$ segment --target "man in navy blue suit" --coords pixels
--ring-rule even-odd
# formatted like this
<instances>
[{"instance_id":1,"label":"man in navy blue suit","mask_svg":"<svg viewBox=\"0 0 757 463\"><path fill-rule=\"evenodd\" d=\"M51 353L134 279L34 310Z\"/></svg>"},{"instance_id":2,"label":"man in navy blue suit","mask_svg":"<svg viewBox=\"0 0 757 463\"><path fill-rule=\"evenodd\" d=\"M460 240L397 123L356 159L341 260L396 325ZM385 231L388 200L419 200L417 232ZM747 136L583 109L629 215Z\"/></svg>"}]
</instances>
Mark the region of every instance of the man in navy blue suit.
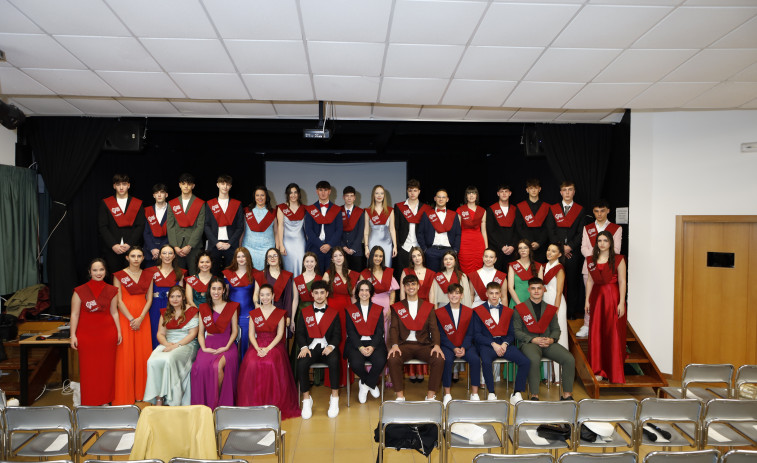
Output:
<instances>
[{"instance_id":1,"label":"man in navy blue suit","mask_svg":"<svg viewBox=\"0 0 757 463\"><path fill-rule=\"evenodd\" d=\"M458 254L460 249L461 228L459 218L454 210L448 210L446 206L449 200L447 190L441 189L436 192L435 199L435 208L424 215L421 220L417 236L419 244L425 254L427 267L436 272L442 271L442 255L449 250L453 250Z\"/></svg>"},{"instance_id":2,"label":"man in navy blue suit","mask_svg":"<svg viewBox=\"0 0 757 463\"><path fill-rule=\"evenodd\" d=\"M220 175L217 180L218 197L207 201L206 206L204 230L208 245L208 249L212 262L211 272L215 275L220 276L223 269L232 264L235 258L234 254L239 245L244 229L244 216L240 201L229 197L229 192L232 186L232 177L228 175Z\"/></svg>"},{"instance_id":3,"label":"man in navy blue suit","mask_svg":"<svg viewBox=\"0 0 757 463\"><path fill-rule=\"evenodd\" d=\"M341 215L342 209L330 201L331 187L328 181L320 180L316 186L318 201L312 205L305 206L306 210L304 228L307 239L306 251L311 251L317 254L321 271L325 272L329 267L330 253L333 248L340 245L342 236L343 226Z\"/></svg>"}]
</instances>

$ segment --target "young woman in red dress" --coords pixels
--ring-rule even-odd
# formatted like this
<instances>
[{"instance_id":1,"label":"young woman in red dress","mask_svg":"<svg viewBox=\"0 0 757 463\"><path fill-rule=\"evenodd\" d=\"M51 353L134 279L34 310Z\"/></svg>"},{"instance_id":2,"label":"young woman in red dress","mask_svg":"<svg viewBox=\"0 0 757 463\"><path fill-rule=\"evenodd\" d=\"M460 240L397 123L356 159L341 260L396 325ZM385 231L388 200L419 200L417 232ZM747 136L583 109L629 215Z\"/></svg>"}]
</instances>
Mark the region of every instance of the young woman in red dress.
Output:
<instances>
[{"instance_id":1,"label":"young woman in red dress","mask_svg":"<svg viewBox=\"0 0 757 463\"><path fill-rule=\"evenodd\" d=\"M287 313L286 322L290 323L293 316L293 288L292 283L293 277L292 273L283 269L283 260L280 252L277 248L273 247L267 250L265 254L265 264L263 272L254 272L254 276L260 288L265 284L271 285L274 292L274 305Z\"/></svg>"},{"instance_id":2,"label":"young woman in red dress","mask_svg":"<svg viewBox=\"0 0 757 463\"><path fill-rule=\"evenodd\" d=\"M329 283L329 291L328 306L338 309L342 331L342 336L339 347L340 352L344 352L344 346L346 338L346 308L355 301L354 290L356 284L360 276L358 273L349 269L344 252L340 247L334 247L331 251L331 263L329 268L323 276L323 280ZM346 359L342 359L340 371L341 378L340 382L340 386L346 385L348 371ZM325 386L331 387L328 375L325 376ZM350 379L354 378L354 374L350 373Z\"/></svg>"},{"instance_id":3,"label":"young woman in red dress","mask_svg":"<svg viewBox=\"0 0 757 463\"><path fill-rule=\"evenodd\" d=\"M460 243L459 264L462 271L466 274L476 271L480 267L484 250L488 247L488 243L486 227L486 217L485 208L479 206L479 194L478 189L474 186L468 186L465 191L465 195L466 203L457 209L457 213L459 217L462 230Z\"/></svg>"},{"instance_id":4,"label":"young woman in red dress","mask_svg":"<svg viewBox=\"0 0 757 463\"><path fill-rule=\"evenodd\" d=\"M409 253L410 257L411 266L402 270L400 281L407 275L414 275L418 278L420 285L418 293L419 299L433 303L435 302L431 297L432 293L431 290L437 273L427 268L426 269L425 255L420 247L415 246L411 248ZM423 381L424 376L429 374L428 365L406 365L405 372L411 382L415 383L419 383ZM400 285L400 300L405 299L405 294L404 285Z\"/></svg>"}]
</instances>

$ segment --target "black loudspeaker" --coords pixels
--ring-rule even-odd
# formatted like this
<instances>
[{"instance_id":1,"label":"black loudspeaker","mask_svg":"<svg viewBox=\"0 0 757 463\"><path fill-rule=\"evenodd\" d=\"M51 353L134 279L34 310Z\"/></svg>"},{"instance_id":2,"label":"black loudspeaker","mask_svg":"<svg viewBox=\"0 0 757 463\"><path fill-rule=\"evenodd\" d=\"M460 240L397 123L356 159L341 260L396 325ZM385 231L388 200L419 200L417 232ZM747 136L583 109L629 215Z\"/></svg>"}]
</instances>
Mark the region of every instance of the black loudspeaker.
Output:
<instances>
[{"instance_id":1,"label":"black loudspeaker","mask_svg":"<svg viewBox=\"0 0 757 463\"><path fill-rule=\"evenodd\" d=\"M117 122L115 126L111 129L107 135L103 146L103 150L116 151L129 151L136 152L142 150L142 140L143 128L140 121L133 121L123 120Z\"/></svg>"},{"instance_id":2,"label":"black loudspeaker","mask_svg":"<svg viewBox=\"0 0 757 463\"><path fill-rule=\"evenodd\" d=\"M523 141L526 157L545 157L544 149L540 135L538 132L536 127L525 127L523 134Z\"/></svg>"}]
</instances>

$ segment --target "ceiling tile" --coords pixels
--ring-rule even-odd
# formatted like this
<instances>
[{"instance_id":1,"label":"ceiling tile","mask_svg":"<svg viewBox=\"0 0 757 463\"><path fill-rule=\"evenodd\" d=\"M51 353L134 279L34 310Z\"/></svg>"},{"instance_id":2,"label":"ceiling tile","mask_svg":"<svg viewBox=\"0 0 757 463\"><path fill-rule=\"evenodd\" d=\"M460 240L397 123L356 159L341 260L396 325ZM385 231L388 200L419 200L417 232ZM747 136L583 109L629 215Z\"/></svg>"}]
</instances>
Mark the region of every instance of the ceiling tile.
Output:
<instances>
[{"instance_id":1,"label":"ceiling tile","mask_svg":"<svg viewBox=\"0 0 757 463\"><path fill-rule=\"evenodd\" d=\"M326 2L319 0L300 0L300 7L305 33L307 40L358 42L385 42L387 35L389 18L392 2L381 0L362 0L358 2L351 0L330 0Z\"/></svg>"},{"instance_id":2,"label":"ceiling tile","mask_svg":"<svg viewBox=\"0 0 757 463\"><path fill-rule=\"evenodd\" d=\"M442 101L442 105L483 106L500 107L507 97L514 88L517 82L510 81L478 80L453 79L448 88Z\"/></svg>"},{"instance_id":3,"label":"ceiling tile","mask_svg":"<svg viewBox=\"0 0 757 463\"><path fill-rule=\"evenodd\" d=\"M237 40L225 40L225 45L239 72L245 74L304 74L309 73L303 41L269 41Z\"/></svg>"},{"instance_id":4,"label":"ceiling tile","mask_svg":"<svg viewBox=\"0 0 757 463\"><path fill-rule=\"evenodd\" d=\"M661 82L653 85L648 89L632 100L628 102L627 107L634 109L675 108L679 107L715 85L717 83L667 83Z\"/></svg>"},{"instance_id":5,"label":"ceiling tile","mask_svg":"<svg viewBox=\"0 0 757 463\"><path fill-rule=\"evenodd\" d=\"M684 5L687 6L754 6L756 1L752 0L685 0Z\"/></svg>"},{"instance_id":6,"label":"ceiling tile","mask_svg":"<svg viewBox=\"0 0 757 463\"><path fill-rule=\"evenodd\" d=\"M0 94L7 95L51 95L55 93L50 90L38 82L21 71L15 68L8 68L0 67Z\"/></svg>"},{"instance_id":7,"label":"ceiling tile","mask_svg":"<svg viewBox=\"0 0 757 463\"><path fill-rule=\"evenodd\" d=\"M322 75L314 75L313 80L315 91L316 99L324 101L357 102L366 102L371 103L377 101L380 81L379 77L344 76Z\"/></svg>"},{"instance_id":8,"label":"ceiling tile","mask_svg":"<svg viewBox=\"0 0 757 463\"><path fill-rule=\"evenodd\" d=\"M397 105L375 104L373 107L373 114L375 118L382 119L403 119L408 120L417 119L421 110L421 106L409 105Z\"/></svg>"},{"instance_id":9,"label":"ceiling tile","mask_svg":"<svg viewBox=\"0 0 757 463\"><path fill-rule=\"evenodd\" d=\"M493 3L487 11L472 41L471 45L486 45L520 47L544 47L550 44L581 7L578 5ZM538 28L535 22L523 18L538 18Z\"/></svg>"},{"instance_id":10,"label":"ceiling tile","mask_svg":"<svg viewBox=\"0 0 757 463\"><path fill-rule=\"evenodd\" d=\"M336 119L350 119L354 120L371 119L373 118L372 113L372 104L356 103L340 103L334 105L334 112Z\"/></svg>"},{"instance_id":11,"label":"ceiling tile","mask_svg":"<svg viewBox=\"0 0 757 463\"><path fill-rule=\"evenodd\" d=\"M756 98L750 102L746 103L746 104L741 106L741 108L752 109L757 109L757 98Z\"/></svg>"},{"instance_id":12,"label":"ceiling tile","mask_svg":"<svg viewBox=\"0 0 757 463\"><path fill-rule=\"evenodd\" d=\"M560 108L585 85L581 83L538 82L520 82L516 88L510 95L503 106L514 108Z\"/></svg>"},{"instance_id":13,"label":"ceiling tile","mask_svg":"<svg viewBox=\"0 0 757 463\"><path fill-rule=\"evenodd\" d=\"M127 1L117 0L105 0L133 33L138 37L171 38L216 38L217 36L202 6L198 1L176 0L131 0Z\"/></svg>"},{"instance_id":14,"label":"ceiling tile","mask_svg":"<svg viewBox=\"0 0 757 463\"><path fill-rule=\"evenodd\" d=\"M607 110L570 110L560 114L556 119L555 117L554 122L582 122L587 123L594 122L598 123L611 113Z\"/></svg>"},{"instance_id":15,"label":"ceiling tile","mask_svg":"<svg viewBox=\"0 0 757 463\"><path fill-rule=\"evenodd\" d=\"M239 99L246 100L250 98L248 93L238 74L205 73L201 74L197 73L171 73L171 77L190 99Z\"/></svg>"},{"instance_id":16,"label":"ceiling tile","mask_svg":"<svg viewBox=\"0 0 757 463\"><path fill-rule=\"evenodd\" d=\"M99 71L98 75L112 87L117 90L120 95L128 97L163 98L184 98L187 96L176 85L167 74L160 72L128 72L116 71L112 72L104 71Z\"/></svg>"},{"instance_id":17,"label":"ceiling tile","mask_svg":"<svg viewBox=\"0 0 757 463\"><path fill-rule=\"evenodd\" d=\"M38 115L77 115L82 114L80 110L73 106L62 98L14 98L10 101L17 102L24 107L29 109Z\"/></svg>"},{"instance_id":18,"label":"ceiling tile","mask_svg":"<svg viewBox=\"0 0 757 463\"><path fill-rule=\"evenodd\" d=\"M731 81L750 82L757 82L757 62L751 66L747 68L735 75L730 79Z\"/></svg>"},{"instance_id":19,"label":"ceiling tile","mask_svg":"<svg viewBox=\"0 0 757 463\"><path fill-rule=\"evenodd\" d=\"M530 81L551 82L588 82L610 63L622 51L613 49L557 49L549 48L540 58L526 75L525 79Z\"/></svg>"},{"instance_id":20,"label":"ceiling tile","mask_svg":"<svg viewBox=\"0 0 757 463\"><path fill-rule=\"evenodd\" d=\"M486 7L486 2L444 1L430 1L400 0L396 2L392 22L390 41L397 43L436 44L464 45L468 43L475 28L478 24Z\"/></svg>"},{"instance_id":21,"label":"ceiling tile","mask_svg":"<svg viewBox=\"0 0 757 463\"><path fill-rule=\"evenodd\" d=\"M583 88L570 100L563 107L571 109L588 109L625 107L626 103L651 85L647 83L589 83Z\"/></svg>"},{"instance_id":22,"label":"ceiling tile","mask_svg":"<svg viewBox=\"0 0 757 463\"><path fill-rule=\"evenodd\" d=\"M0 43L9 63L18 67L30 67L64 69L85 69L86 67L52 38L48 36L39 34L10 34L0 33Z\"/></svg>"},{"instance_id":23,"label":"ceiling tile","mask_svg":"<svg viewBox=\"0 0 757 463\"><path fill-rule=\"evenodd\" d=\"M280 102L273 102L276 112L279 117L289 117L293 116L311 119L318 119L318 104L313 102Z\"/></svg>"},{"instance_id":24,"label":"ceiling tile","mask_svg":"<svg viewBox=\"0 0 757 463\"><path fill-rule=\"evenodd\" d=\"M633 48L703 48L720 38L749 19L757 12L757 8L716 8L694 7L682 7L675 10L646 34L633 44Z\"/></svg>"},{"instance_id":25,"label":"ceiling tile","mask_svg":"<svg viewBox=\"0 0 757 463\"><path fill-rule=\"evenodd\" d=\"M244 74L242 77L252 98L256 100L308 101L314 99L310 76L306 75L270 75Z\"/></svg>"},{"instance_id":26,"label":"ceiling tile","mask_svg":"<svg viewBox=\"0 0 757 463\"><path fill-rule=\"evenodd\" d=\"M224 73L235 72L234 67L220 40L204 39L155 39L151 38L141 40L144 45L166 72L220 72Z\"/></svg>"},{"instance_id":27,"label":"ceiling tile","mask_svg":"<svg viewBox=\"0 0 757 463\"><path fill-rule=\"evenodd\" d=\"M380 76L385 48L385 43L367 43L325 42L309 41L307 46L311 70L314 74L331 75L372 76Z\"/></svg>"},{"instance_id":28,"label":"ceiling tile","mask_svg":"<svg viewBox=\"0 0 757 463\"><path fill-rule=\"evenodd\" d=\"M271 102L224 102L222 103L230 115L257 117L276 117L276 112Z\"/></svg>"},{"instance_id":29,"label":"ceiling tile","mask_svg":"<svg viewBox=\"0 0 757 463\"><path fill-rule=\"evenodd\" d=\"M300 40L302 37L295 0L257 0L253 2L246 0L202 0L213 22L222 38L229 39Z\"/></svg>"},{"instance_id":30,"label":"ceiling tile","mask_svg":"<svg viewBox=\"0 0 757 463\"><path fill-rule=\"evenodd\" d=\"M564 110L540 109L537 108L533 109L520 109L511 117L510 122L551 122L564 112Z\"/></svg>"},{"instance_id":31,"label":"ceiling tile","mask_svg":"<svg viewBox=\"0 0 757 463\"><path fill-rule=\"evenodd\" d=\"M467 48L458 68L455 73L456 78L488 80L486 79L507 80L520 80L538 58L544 49L543 48L476 46L472 46Z\"/></svg>"},{"instance_id":32,"label":"ceiling tile","mask_svg":"<svg viewBox=\"0 0 757 463\"><path fill-rule=\"evenodd\" d=\"M634 49L628 49L623 52L598 75L592 81L609 83L616 82L656 82L696 53L698 50L672 50L654 49L650 50Z\"/></svg>"},{"instance_id":33,"label":"ceiling tile","mask_svg":"<svg viewBox=\"0 0 757 463\"><path fill-rule=\"evenodd\" d=\"M38 27L7 0L0 0L0 30L7 33L39 33L43 31Z\"/></svg>"},{"instance_id":34,"label":"ceiling tile","mask_svg":"<svg viewBox=\"0 0 757 463\"><path fill-rule=\"evenodd\" d=\"M431 102L437 103L441 98L444 90L448 83L448 79L412 78L401 78L387 77L383 79L379 100L381 103L398 104L427 104Z\"/></svg>"},{"instance_id":35,"label":"ceiling tile","mask_svg":"<svg viewBox=\"0 0 757 463\"><path fill-rule=\"evenodd\" d=\"M138 115L163 116L170 116L179 114L178 110L169 101L163 100L129 100L123 99L118 101L124 106L130 110L133 114Z\"/></svg>"},{"instance_id":36,"label":"ceiling tile","mask_svg":"<svg viewBox=\"0 0 757 463\"><path fill-rule=\"evenodd\" d=\"M60 95L103 96L118 96L117 92L92 71L80 70L58 69L25 69L23 71L51 90Z\"/></svg>"},{"instance_id":37,"label":"ceiling tile","mask_svg":"<svg viewBox=\"0 0 757 463\"><path fill-rule=\"evenodd\" d=\"M11 0L16 6L49 34L127 36L131 34L108 7L100 0L68 0L62 1L40 0Z\"/></svg>"},{"instance_id":38,"label":"ceiling tile","mask_svg":"<svg viewBox=\"0 0 757 463\"><path fill-rule=\"evenodd\" d=\"M465 106L424 106L421 110L418 118L425 120L463 120L471 107Z\"/></svg>"},{"instance_id":39,"label":"ceiling tile","mask_svg":"<svg viewBox=\"0 0 757 463\"><path fill-rule=\"evenodd\" d=\"M551 46L567 48L596 48L600 43L603 48L625 48L647 31L673 9L669 7L621 6L597 5L587 5L581 10L556 39Z\"/></svg>"},{"instance_id":40,"label":"ceiling tile","mask_svg":"<svg viewBox=\"0 0 757 463\"><path fill-rule=\"evenodd\" d=\"M740 26L710 46L712 48L753 48L757 42L757 17L754 18Z\"/></svg>"},{"instance_id":41,"label":"ceiling tile","mask_svg":"<svg viewBox=\"0 0 757 463\"><path fill-rule=\"evenodd\" d=\"M757 96L757 83L753 82L725 82L717 85L685 104L683 108L735 108L749 102Z\"/></svg>"},{"instance_id":42,"label":"ceiling tile","mask_svg":"<svg viewBox=\"0 0 757 463\"><path fill-rule=\"evenodd\" d=\"M499 121L503 122L507 121L515 114L516 110L508 109L497 109L477 107L472 107L469 111L464 120L495 121Z\"/></svg>"},{"instance_id":43,"label":"ceiling tile","mask_svg":"<svg viewBox=\"0 0 757 463\"><path fill-rule=\"evenodd\" d=\"M464 46L442 45L389 44L384 72L384 76L395 77L420 77L449 78L457 65L464 50Z\"/></svg>"},{"instance_id":44,"label":"ceiling tile","mask_svg":"<svg viewBox=\"0 0 757 463\"><path fill-rule=\"evenodd\" d=\"M625 5L658 5L662 6L666 5L673 6L677 6L681 4L681 0L589 0L588 3L592 4Z\"/></svg>"},{"instance_id":45,"label":"ceiling tile","mask_svg":"<svg viewBox=\"0 0 757 463\"><path fill-rule=\"evenodd\" d=\"M65 100L67 101L86 115L99 116L124 116L131 115L131 112L117 101L113 99L78 99L70 98Z\"/></svg>"},{"instance_id":46,"label":"ceiling tile","mask_svg":"<svg viewBox=\"0 0 757 463\"><path fill-rule=\"evenodd\" d=\"M224 116L229 114L220 102L207 102L185 101L174 101L173 104L183 115L196 117L211 116Z\"/></svg>"},{"instance_id":47,"label":"ceiling tile","mask_svg":"<svg viewBox=\"0 0 757 463\"><path fill-rule=\"evenodd\" d=\"M91 69L96 70L121 71L160 71L160 67L139 42L134 37L106 37L84 36L55 36L55 39Z\"/></svg>"},{"instance_id":48,"label":"ceiling tile","mask_svg":"<svg viewBox=\"0 0 757 463\"><path fill-rule=\"evenodd\" d=\"M666 76L663 81L683 82L688 81L697 82L720 81L728 78L747 67L751 64L757 62L757 49L706 49L696 55Z\"/></svg>"},{"instance_id":49,"label":"ceiling tile","mask_svg":"<svg viewBox=\"0 0 757 463\"><path fill-rule=\"evenodd\" d=\"M19 102L12 98L11 98L6 102L10 105L16 106L17 108L23 112L26 116L30 116L36 114L32 110L24 106Z\"/></svg>"}]
</instances>

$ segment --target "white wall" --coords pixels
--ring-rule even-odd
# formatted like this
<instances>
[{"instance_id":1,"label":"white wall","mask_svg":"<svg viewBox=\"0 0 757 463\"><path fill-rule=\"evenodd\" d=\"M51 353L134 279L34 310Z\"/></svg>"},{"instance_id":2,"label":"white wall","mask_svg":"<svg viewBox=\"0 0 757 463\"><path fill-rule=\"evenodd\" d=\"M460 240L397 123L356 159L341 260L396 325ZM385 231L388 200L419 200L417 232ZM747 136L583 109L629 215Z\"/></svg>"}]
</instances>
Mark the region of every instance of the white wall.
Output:
<instances>
[{"instance_id":1,"label":"white wall","mask_svg":"<svg viewBox=\"0 0 757 463\"><path fill-rule=\"evenodd\" d=\"M15 145L17 138L16 130L12 131L0 126L0 164L9 165L15 165Z\"/></svg>"},{"instance_id":2,"label":"white wall","mask_svg":"<svg viewBox=\"0 0 757 463\"><path fill-rule=\"evenodd\" d=\"M631 323L663 373L673 373L673 360L675 221L677 215L757 215L757 153L740 153L740 143L757 141L757 110L729 111L632 112L631 129L630 191L629 288L628 312Z\"/></svg>"}]
</instances>

